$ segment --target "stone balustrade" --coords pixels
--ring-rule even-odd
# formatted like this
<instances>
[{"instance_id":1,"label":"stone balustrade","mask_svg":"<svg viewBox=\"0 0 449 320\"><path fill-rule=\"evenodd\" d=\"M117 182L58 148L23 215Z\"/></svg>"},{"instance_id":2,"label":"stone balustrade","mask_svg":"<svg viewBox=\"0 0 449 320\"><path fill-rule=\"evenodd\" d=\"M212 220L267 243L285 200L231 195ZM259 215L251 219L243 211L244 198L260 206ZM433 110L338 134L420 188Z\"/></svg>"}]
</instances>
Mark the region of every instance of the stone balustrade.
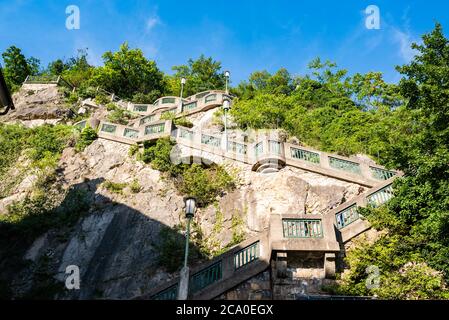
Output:
<instances>
[{"instance_id":1,"label":"stone balustrade","mask_svg":"<svg viewBox=\"0 0 449 320\"><path fill-rule=\"evenodd\" d=\"M164 113L170 111L177 117L186 116L196 113L205 111L222 105L224 99L232 100L232 96L221 90L210 90L182 99L180 97L170 96L161 97L152 104L128 103L127 110L143 115L155 115L154 120L159 120Z\"/></svg>"},{"instance_id":2,"label":"stone balustrade","mask_svg":"<svg viewBox=\"0 0 449 320\"><path fill-rule=\"evenodd\" d=\"M140 142L160 139L161 138L170 136L173 124L171 120L162 120L143 126L139 128L107 122L102 120L98 125L98 137L132 145ZM80 124L78 123L74 125Z\"/></svg>"},{"instance_id":3,"label":"stone balustrade","mask_svg":"<svg viewBox=\"0 0 449 320\"><path fill-rule=\"evenodd\" d=\"M232 288L256 274L265 270L270 265L271 249L268 230L255 237L248 239L233 247L225 253L207 262L190 269L189 292L189 299L197 299L202 300L215 298L225 291ZM134 298L136 299L173 300L177 298L179 281L179 277L159 286L146 295Z\"/></svg>"},{"instance_id":4,"label":"stone balustrade","mask_svg":"<svg viewBox=\"0 0 449 320\"><path fill-rule=\"evenodd\" d=\"M330 211L327 215L332 217L336 228L343 243L347 242L353 238L369 229L370 227L369 223L361 217L358 211L358 208L365 207L369 205L375 207L381 206L390 200L393 196L393 191L392 186L395 176L379 184L375 187L347 202Z\"/></svg>"},{"instance_id":5,"label":"stone balustrade","mask_svg":"<svg viewBox=\"0 0 449 320\"><path fill-rule=\"evenodd\" d=\"M272 253L286 256L289 251L312 252L322 254L323 260L323 271L326 277L332 277L335 273L335 263L336 255L340 250L340 243L344 243L370 228L369 223L360 216L358 208L370 205L379 206L387 202L392 196L392 182L400 173L354 157L344 157L285 142L279 137L268 134L262 134L248 142L227 138L222 134L213 134L175 125L172 121L161 119L164 112L174 112L175 118L200 112L219 106L227 96L223 91L207 91L181 100L177 97L163 97L157 100L155 105L145 105L129 104L133 109L137 106L141 110L132 110L144 116L129 125L120 125L94 119L80 121L74 125L82 129L88 123L94 128L98 128L98 137L128 144L136 144L165 137L170 137L197 157L209 159L230 159L251 165L252 170L263 173L274 172L286 166L290 166L371 188L363 194L341 205L324 215L295 214L271 215L269 229L258 236L247 240L212 260L191 269L190 290L189 297L195 299L211 299L216 297L269 267ZM179 278L156 287L150 294L135 299L177 299Z\"/></svg>"}]
</instances>

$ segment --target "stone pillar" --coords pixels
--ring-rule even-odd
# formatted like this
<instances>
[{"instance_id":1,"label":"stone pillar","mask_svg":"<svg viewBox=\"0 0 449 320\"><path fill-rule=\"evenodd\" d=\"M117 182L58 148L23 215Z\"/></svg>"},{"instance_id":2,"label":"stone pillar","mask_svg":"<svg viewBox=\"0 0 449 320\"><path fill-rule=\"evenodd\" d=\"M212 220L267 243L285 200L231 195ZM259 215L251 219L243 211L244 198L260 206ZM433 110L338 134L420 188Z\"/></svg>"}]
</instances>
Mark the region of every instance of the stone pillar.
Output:
<instances>
[{"instance_id":1,"label":"stone pillar","mask_svg":"<svg viewBox=\"0 0 449 320\"><path fill-rule=\"evenodd\" d=\"M92 127L90 128L97 129L100 123L100 120L96 118L90 118L89 121L89 125Z\"/></svg>"},{"instance_id":2,"label":"stone pillar","mask_svg":"<svg viewBox=\"0 0 449 320\"><path fill-rule=\"evenodd\" d=\"M188 296L189 288L189 267L184 267L181 269L180 276L179 287L178 296L178 300L187 300Z\"/></svg>"},{"instance_id":3,"label":"stone pillar","mask_svg":"<svg viewBox=\"0 0 449 320\"><path fill-rule=\"evenodd\" d=\"M336 257L335 253L325 253L324 260L325 277L326 279L330 279L335 277L336 269Z\"/></svg>"},{"instance_id":4,"label":"stone pillar","mask_svg":"<svg viewBox=\"0 0 449 320\"><path fill-rule=\"evenodd\" d=\"M287 271L287 252L278 252L276 258L276 277L279 278L285 279L288 276Z\"/></svg>"}]
</instances>

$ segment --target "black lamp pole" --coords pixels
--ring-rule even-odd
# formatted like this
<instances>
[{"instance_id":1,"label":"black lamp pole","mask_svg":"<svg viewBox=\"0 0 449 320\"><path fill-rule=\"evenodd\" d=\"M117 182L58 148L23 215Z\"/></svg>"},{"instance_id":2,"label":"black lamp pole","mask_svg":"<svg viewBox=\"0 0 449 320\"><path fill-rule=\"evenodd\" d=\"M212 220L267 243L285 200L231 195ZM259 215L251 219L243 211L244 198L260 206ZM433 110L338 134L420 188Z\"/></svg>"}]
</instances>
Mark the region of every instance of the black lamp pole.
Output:
<instances>
[{"instance_id":1,"label":"black lamp pole","mask_svg":"<svg viewBox=\"0 0 449 320\"><path fill-rule=\"evenodd\" d=\"M7 108L3 111L0 111L0 115L5 115L10 109L14 111L14 104L8 89L3 75L1 65L0 68L0 108Z\"/></svg>"}]
</instances>

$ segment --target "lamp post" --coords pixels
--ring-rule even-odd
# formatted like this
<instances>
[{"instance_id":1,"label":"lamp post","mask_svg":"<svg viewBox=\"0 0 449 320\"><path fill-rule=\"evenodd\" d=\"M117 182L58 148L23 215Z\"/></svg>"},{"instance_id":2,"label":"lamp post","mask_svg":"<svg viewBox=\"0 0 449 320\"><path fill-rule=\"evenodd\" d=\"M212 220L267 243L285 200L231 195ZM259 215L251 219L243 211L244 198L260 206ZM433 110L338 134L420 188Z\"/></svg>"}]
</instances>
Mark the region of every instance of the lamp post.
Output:
<instances>
[{"instance_id":1,"label":"lamp post","mask_svg":"<svg viewBox=\"0 0 449 320\"><path fill-rule=\"evenodd\" d=\"M224 99L223 101L224 119L224 144L223 149L226 150L227 150L227 143L228 139L227 132L227 111L229 111L230 107L230 100L228 99Z\"/></svg>"},{"instance_id":2,"label":"lamp post","mask_svg":"<svg viewBox=\"0 0 449 320\"><path fill-rule=\"evenodd\" d=\"M182 77L181 80L181 84L180 99L179 108L179 112L182 112L183 106L182 97L183 99L183 89L186 82L186 78Z\"/></svg>"},{"instance_id":3,"label":"lamp post","mask_svg":"<svg viewBox=\"0 0 449 320\"><path fill-rule=\"evenodd\" d=\"M0 115L4 115L5 114L10 110L14 110L14 104L10 94L3 76L2 71L1 64L0 67L0 109L5 108L3 111L0 111Z\"/></svg>"},{"instance_id":4,"label":"lamp post","mask_svg":"<svg viewBox=\"0 0 449 320\"><path fill-rule=\"evenodd\" d=\"M183 89L186 82L186 78L182 77L181 80L181 88L180 97L182 100L183 96Z\"/></svg>"},{"instance_id":5,"label":"lamp post","mask_svg":"<svg viewBox=\"0 0 449 320\"><path fill-rule=\"evenodd\" d=\"M185 253L184 260L184 265L181 271L180 277L180 281L178 295L178 300L187 300L188 296L189 288L189 269L187 265L188 263L189 244L190 230L190 226L191 220L194 216L196 208L196 198L189 196L184 198L185 206L185 216L187 220L186 235Z\"/></svg>"},{"instance_id":6,"label":"lamp post","mask_svg":"<svg viewBox=\"0 0 449 320\"><path fill-rule=\"evenodd\" d=\"M228 83L230 75L230 72L229 71L225 71L224 76L225 74L225 90L226 94L230 93L228 91Z\"/></svg>"}]
</instances>

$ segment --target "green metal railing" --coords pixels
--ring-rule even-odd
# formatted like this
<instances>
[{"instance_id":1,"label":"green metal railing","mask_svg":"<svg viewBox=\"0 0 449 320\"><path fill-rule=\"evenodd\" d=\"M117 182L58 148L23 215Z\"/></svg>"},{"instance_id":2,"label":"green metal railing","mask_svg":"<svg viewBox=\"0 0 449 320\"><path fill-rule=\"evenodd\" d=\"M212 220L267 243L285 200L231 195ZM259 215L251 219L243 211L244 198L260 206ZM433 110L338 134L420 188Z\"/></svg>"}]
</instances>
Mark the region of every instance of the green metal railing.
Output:
<instances>
[{"instance_id":1,"label":"green metal railing","mask_svg":"<svg viewBox=\"0 0 449 320\"><path fill-rule=\"evenodd\" d=\"M193 102L191 103L190 103L183 105L182 110L183 111L187 111L193 109L197 107L197 102Z\"/></svg>"},{"instance_id":2,"label":"green metal railing","mask_svg":"<svg viewBox=\"0 0 449 320\"><path fill-rule=\"evenodd\" d=\"M211 102L212 101L216 101L217 97L217 95L215 94L211 94L205 97L205 103Z\"/></svg>"},{"instance_id":3,"label":"green metal railing","mask_svg":"<svg viewBox=\"0 0 449 320\"><path fill-rule=\"evenodd\" d=\"M367 201L369 205L376 207L378 207L390 200L393 196L393 191L392 184L389 185L375 192L367 197Z\"/></svg>"},{"instance_id":4,"label":"green metal railing","mask_svg":"<svg viewBox=\"0 0 449 320\"><path fill-rule=\"evenodd\" d=\"M210 145L215 147L219 147L220 145L220 141L222 141L218 138L213 136L202 134L201 139L201 143L203 144Z\"/></svg>"},{"instance_id":5,"label":"green metal railing","mask_svg":"<svg viewBox=\"0 0 449 320\"><path fill-rule=\"evenodd\" d=\"M176 284L154 295L149 299L153 300L177 300L178 292L178 284Z\"/></svg>"},{"instance_id":6,"label":"green metal railing","mask_svg":"<svg viewBox=\"0 0 449 320\"><path fill-rule=\"evenodd\" d=\"M204 97L209 94L209 91L201 93L200 93L195 96L195 99L200 99Z\"/></svg>"},{"instance_id":7,"label":"green metal railing","mask_svg":"<svg viewBox=\"0 0 449 320\"><path fill-rule=\"evenodd\" d=\"M254 148L255 152L255 155L256 157L262 154L263 154L264 149L263 142L260 142L256 144Z\"/></svg>"},{"instance_id":8,"label":"green metal railing","mask_svg":"<svg viewBox=\"0 0 449 320\"><path fill-rule=\"evenodd\" d=\"M108 124L103 124L101 130L102 131L107 133L114 134L116 132L117 126Z\"/></svg>"},{"instance_id":9,"label":"green metal railing","mask_svg":"<svg viewBox=\"0 0 449 320\"><path fill-rule=\"evenodd\" d=\"M353 205L341 211L336 214L336 218L337 228L341 229L352 223L360 218L358 212L356 204Z\"/></svg>"},{"instance_id":10,"label":"green metal railing","mask_svg":"<svg viewBox=\"0 0 449 320\"><path fill-rule=\"evenodd\" d=\"M321 163L320 162L320 155L317 153L301 149L291 147L291 154L292 158L298 159L306 161L317 164Z\"/></svg>"},{"instance_id":11,"label":"green metal railing","mask_svg":"<svg viewBox=\"0 0 449 320\"><path fill-rule=\"evenodd\" d=\"M190 292L195 293L215 282L219 281L222 277L222 265L221 261L220 261L206 268L191 276L190 283Z\"/></svg>"},{"instance_id":12,"label":"green metal railing","mask_svg":"<svg viewBox=\"0 0 449 320\"><path fill-rule=\"evenodd\" d=\"M157 124L146 126L145 129L145 135L152 134L154 134L164 132L165 127L165 123L159 123L161 124Z\"/></svg>"},{"instance_id":13,"label":"green metal railing","mask_svg":"<svg viewBox=\"0 0 449 320\"><path fill-rule=\"evenodd\" d=\"M236 270L252 262L257 260L260 256L260 245L259 241L256 242L246 247L234 254L234 269Z\"/></svg>"},{"instance_id":14,"label":"green metal railing","mask_svg":"<svg viewBox=\"0 0 449 320\"><path fill-rule=\"evenodd\" d=\"M133 111L134 110L136 112L147 112L148 108L148 105L134 105Z\"/></svg>"},{"instance_id":15,"label":"green metal railing","mask_svg":"<svg viewBox=\"0 0 449 320\"><path fill-rule=\"evenodd\" d=\"M152 122L154 120L155 116L156 115L150 115L143 117L140 121L140 125L142 125L146 123Z\"/></svg>"},{"instance_id":16,"label":"green metal railing","mask_svg":"<svg viewBox=\"0 0 449 320\"><path fill-rule=\"evenodd\" d=\"M176 114L177 109L175 108L171 108L173 109L166 110L161 112L161 115L170 114Z\"/></svg>"},{"instance_id":17,"label":"green metal railing","mask_svg":"<svg viewBox=\"0 0 449 320\"><path fill-rule=\"evenodd\" d=\"M239 143L232 141L228 141L227 150L235 153L242 154L247 154L247 145L240 143Z\"/></svg>"},{"instance_id":18,"label":"green metal railing","mask_svg":"<svg viewBox=\"0 0 449 320\"><path fill-rule=\"evenodd\" d=\"M124 133L124 137L133 138L138 138L139 134L139 131L137 130L132 129L128 128L125 128Z\"/></svg>"},{"instance_id":19,"label":"green metal railing","mask_svg":"<svg viewBox=\"0 0 449 320\"><path fill-rule=\"evenodd\" d=\"M322 223L320 219L283 219L283 230L284 238L318 238L323 237Z\"/></svg>"},{"instance_id":20,"label":"green metal railing","mask_svg":"<svg viewBox=\"0 0 449 320\"><path fill-rule=\"evenodd\" d=\"M170 97L166 97L168 98L162 98L161 103L164 104L171 104L176 102L176 98Z\"/></svg>"},{"instance_id":21,"label":"green metal railing","mask_svg":"<svg viewBox=\"0 0 449 320\"><path fill-rule=\"evenodd\" d=\"M180 129L180 135L179 133L180 138L191 140L193 140L193 137L194 135L193 131L188 130L181 128Z\"/></svg>"},{"instance_id":22,"label":"green metal railing","mask_svg":"<svg viewBox=\"0 0 449 320\"><path fill-rule=\"evenodd\" d=\"M270 153L274 153L278 155L282 154L281 153L281 142L276 141L272 140L269 140L268 143Z\"/></svg>"},{"instance_id":23,"label":"green metal railing","mask_svg":"<svg viewBox=\"0 0 449 320\"><path fill-rule=\"evenodd\" d=\"M379 168L374 167L370 167L371 173L372 173L372 177L379 180L387 180L391 178L397 174L395 172Z\"/></svg>"},{"instance_id":24,"label":"green metal railing","mask_svg":"<svg viewBox=\"0 0 449 320\"><path fill-rule=\"evenodd\" d=\"M84 129L86 126L87 121L86 120L82 120L84 121L81 121L75 124L74 126L81 129Z\"/></svg>"},{"instance_id":25,"label":"green metal railing","mask_svg":"<svg viewBox=\"0 0 449 320\"><path fill-rule=\"evenodd\" d=\"M43 75L39 76L28 76L26 79L25 83L48 83L58 83L58 82L60 78L59 76L49 75Z\"/></svg>"},{"instance_id":26,"label":"green metal railing","mask_svg":"<svg viewBox=\"0 0 449 320\"><path fill-rule=\"evenodd\" d=\"M329 157L329 165L334 168L337 169L357 174L361 174L360 164L350 161L332 157Z\"/></svg>"}]
</instances>

